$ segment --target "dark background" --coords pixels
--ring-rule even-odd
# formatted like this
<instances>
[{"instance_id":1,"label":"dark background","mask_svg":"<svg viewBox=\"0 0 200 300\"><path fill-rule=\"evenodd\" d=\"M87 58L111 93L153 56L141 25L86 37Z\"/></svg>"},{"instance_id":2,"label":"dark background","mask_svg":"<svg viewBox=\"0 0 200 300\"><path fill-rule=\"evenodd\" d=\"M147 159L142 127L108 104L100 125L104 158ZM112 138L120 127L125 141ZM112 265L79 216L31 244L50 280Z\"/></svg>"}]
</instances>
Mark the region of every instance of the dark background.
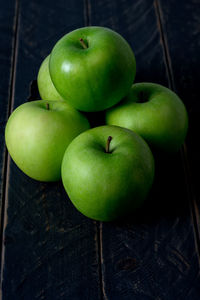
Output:
<instances>
[{"instance_id":1,"label":"dark background","mask_svg":"<svg viewBox=\"0 0 200 300\"><path fill-rule=\"evenodd\" d=\"M155 300L200 299L199 252L200 248L199 223L199 169L200 165L199 150L199 96L200 74L200 0L154 0L117 0L64 0L36 0L32 1L20 0L0 0L0 182L1 224L1 275L3 300L30 300L34 299L65 300L84 299ZM38 69L42 61L50 52L56 41L69 31L88 25L98 25L112 28L124 36L130 44L135 53L137 64L136 82L145 81L157 82L171 88L183 99L189 114L189 131L185 144L179 152L172 155L154 152L156 163L156 176L154 185L142 211L128 220L109 223L96 222L83 216L72 206L60 182L51 184L37 182L24 175L11 160L5 148L4 129L9 115L18 105L36 97L37 91L33 85L30 92L31 83L37 76ZM97 124L102 122L101 114L96 117Z\"/></svg>"}]
</instances>

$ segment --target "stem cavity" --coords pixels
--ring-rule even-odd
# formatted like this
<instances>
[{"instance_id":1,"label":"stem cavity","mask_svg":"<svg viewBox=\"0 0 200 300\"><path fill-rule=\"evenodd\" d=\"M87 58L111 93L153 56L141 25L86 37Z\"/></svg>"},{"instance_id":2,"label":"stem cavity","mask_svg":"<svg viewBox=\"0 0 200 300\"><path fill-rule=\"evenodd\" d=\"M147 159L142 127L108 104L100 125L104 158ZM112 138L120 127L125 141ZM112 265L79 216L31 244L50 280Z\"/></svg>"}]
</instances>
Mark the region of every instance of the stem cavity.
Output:
<instances>
[{"instance_id":1,"label":"stem cavity","mask_svg":"<svg viewBox=\"0 0 200 300\"><path fill-rule=\"evenodd\" d=\"M146 93L144 91L140 91L139 96L139 103L144 103L148 101Z\"/></svg>"},{"instance_id":2,"label":"stem cavity","mask_svg":"<svg viewBox=\"0 0 200 300\"><path fill-rule=\"evenodd\" d=\"M49 110L49 103L46 103L46 109Z\"/></svg>"},{"instance_id":3,"label":"stem cavity","mask_svg":"<svg viewBox=\"0 0 200 300\"><path fill-rule=\"evenodd\" d=\"M81 44L84 49L87 49L88 47L82 38L79 39L79 40Z\"/></svg>"},{"instance_id":4,"label":"stem cavity","mask_svg":"<svg viewBox=\"0 0 200 300\"><path fill-rule=\"evenodd\" d=\"M106 147L106 153L110 153L110 148L109 150L111 139L112 141L112 137L110 135L107 140Z\"/></svg>"}]
</instances>

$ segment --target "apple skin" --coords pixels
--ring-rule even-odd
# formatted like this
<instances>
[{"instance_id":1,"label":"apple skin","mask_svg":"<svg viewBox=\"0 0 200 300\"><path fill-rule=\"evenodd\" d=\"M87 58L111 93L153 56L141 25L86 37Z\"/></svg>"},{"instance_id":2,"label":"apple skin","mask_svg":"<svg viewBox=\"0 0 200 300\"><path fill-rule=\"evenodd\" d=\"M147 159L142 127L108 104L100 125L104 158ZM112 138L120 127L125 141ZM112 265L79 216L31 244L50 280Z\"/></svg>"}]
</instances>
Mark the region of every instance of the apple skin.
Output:
<instances>
[{"instance_id":1,"label":"apple skin","mask_svg":"<svg viewBox=\"0 0 200 300\"><path fill-rule=\"evenodd\" d=\"M90 127L86 118L80 113L63 101L49 101L39 100L20 105L11 115L6 125L5 136L7 148L12 158L18 167L27 175L34 179L41 181L56 181L61 179L61 164L65 150L71 141L79 134ZM49 111L47 108L47 102L49 105Z\"/></svg>"},{"instance_id":2,"label":"apple skin","mask_svg":"<svg viewBox=\"0 0 200 300\"><path fill-rule=\"evenodd\" d=\"M132 84L135 77L136 67L135 58L132 49L123 37L117 33L107 28L102 27L90 26L75 30L67 34L56 43L51 53L49 67L51 78L60 95L67 100L69 104L79 110L88 112L105 110L107 108L112 106L118 102L126 95ZM88 48L84 49L79 39L83 39Z\"/></svg>"},{"instance_id":3,"label":"apple skin","mask_svg":"<svg viewBox=\"0 0 200 300\"><path fill-rule=\"evenodd\" d=\"M175 152L180 148L184 141L188 130L188 115L185 106L179 97L169 89L161 85L152 83L138 83L132 85L131 89L126 97L117 105L106 112L106 124L111 125L116 125L124 127L134 131L144 138L150 145L156 148L171 152Z\"/></svg>"},{"instance_id":4,"label":"apple skin","mask_svg":"<svg viewBox=\"0 0 200 300\"><path fill-rule=\"evenodd\" d=\"M124 216L135 211L144 201L152 185L154 174L154 159L150 149L146 142L139 136L130 130L116 126L101 126L89 130L81 134L73 140L67 149L64 155L62 165L62 180L69 197L76 208L87 217L97 220L104 221L110 221ZM110 135L112 138L110 145L110 153L105 152L107 140Z\"/></svg>"},{"instance_id":5,"label":"apple skin","mask_svg":"<svg viewBox=\"0 0 200 300\"><path fill-rule=\"evenodd\" d=\"M46 57L42 63L39 70L37 80L38 88L41 98L41 99L46 100L63 100L63 99L59 93L57 91L51 79L49 71L49 61L50 55Z\"/></svg>"}]
</instances>

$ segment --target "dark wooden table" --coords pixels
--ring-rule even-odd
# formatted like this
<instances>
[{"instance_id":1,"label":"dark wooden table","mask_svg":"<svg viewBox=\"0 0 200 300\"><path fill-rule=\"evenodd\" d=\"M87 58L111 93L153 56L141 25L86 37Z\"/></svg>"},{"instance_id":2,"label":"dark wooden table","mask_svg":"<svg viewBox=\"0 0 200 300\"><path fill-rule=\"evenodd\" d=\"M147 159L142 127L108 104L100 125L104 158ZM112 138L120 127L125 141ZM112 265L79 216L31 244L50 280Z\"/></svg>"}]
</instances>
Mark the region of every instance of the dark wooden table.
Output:
<instances>
[{"instance_id":1,"label":"dark wooden table","mask_svg":"<svg viewBox=\"0 0 200 300\"><path fill-rule=\"evenodd\" d=\"M21 0L0 0L0 177L1 223L1 264L2 296L3 300L31 300L35 299L60 300L80 300L84 299L127 300L155 300L200 299L200 288L199 255L200 251L199 218L200 203L199 182L200 157L199 153L200 77L200 0L194 0L73 0L35 0L31 1ZM34 87L30 90L30 84L37 76L38 69L42 61L50 52L55 42L67 32L88 25L98 25L112 28L124 36L131 45L135 53L137 64L136 82L147 81L160 83L176 91L183 100L189 113L189 131L186 143L178 153L174 155L155 153L156 167L155 183L143 211L131 220L108 223L96 222L81 215L72 205L66 195L61 183L39 183L29 178L21 172L11 160L5 148L4 129L9 115L17 106L37 96Z\"/></svg>"}]
</instances>

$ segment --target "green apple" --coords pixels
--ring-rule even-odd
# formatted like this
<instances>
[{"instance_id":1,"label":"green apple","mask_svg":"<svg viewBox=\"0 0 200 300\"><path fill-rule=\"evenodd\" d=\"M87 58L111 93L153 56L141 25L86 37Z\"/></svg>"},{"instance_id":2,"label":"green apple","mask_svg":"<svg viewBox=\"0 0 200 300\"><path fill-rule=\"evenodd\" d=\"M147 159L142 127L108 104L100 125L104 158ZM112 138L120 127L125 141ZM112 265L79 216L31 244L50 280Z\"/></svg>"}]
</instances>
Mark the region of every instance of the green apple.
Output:
<instances>
[{"instance_id":1,"label":"green apple","mask_svg":"<svg viewBox=\"0 0 200 300\"><path fill-rule=\"evenodd\" d=\"M150 189L154 178L154 160L150 149L146 142L139 136L130 130L116 126L101 126L86 131L74 139L67 149L64 155L62 165L62 180L69 197L76 208L85 215L93 219L104 221L110 221L135 211L142 204Z\"/></svg>"},{"instance_id":2,"label":"green apple","mask_svg":"<svg viewBox=\"0 0 200 300\"><path fill-rule=\"evenodd\" d=\"M49 57L51 56L47 56L42 63L39 70L37 80L38 88L41 98L41 99L46 100L63 100L63 99L57 91L51 79L49 71Z\"/></svg>"},{"instance_id":3,"label":"green apple","mask_svg":"<svg viewBox=\"0 0 200 300\"><path fill-rule=\"evenodd\" d=\"M168 151L177 151L184 142L188 128L188 117L186 109L180 98L173 92L169 89L158 84L150 83L138 83L133 85L127 96L117 105L106 112L106 124L112 125L116 125L124 127L134 131L144 138L149 144L158 148Z\"/></svg>"},{"instance_id":4,"label":"green apple","mask_svg":"<svg viewBox=\"0 0 200 300\"><path fill-rule=\"evenodd\" d=\"M41 181L58 181L61 177L61 164L65 150L71 141L78 135L89 128L89 124L86 118L80 113L70 106L64 101L49 101L39 100L37 101L29 102L21 105L12 113L7 123L5 133L6 144L9 152L16 165L26 174L32 178Z\"/></svg>"},{"instance_id":5,"label":"green apple","mask_svg":"<svg viewBox=\"0 0 200 300\"><path fill-rule=\"evenodd\" d=\"M132 84L135 77L136 67L135 58L132 49L123 37L117 33L107 28L91 26L77 29L67 34L56 43L51 53L49 66L51 78L60 95L70 104L77 109L83 111L100 111L112 106L118 102L126 95Z\"/></svg>"}]
</instances>

